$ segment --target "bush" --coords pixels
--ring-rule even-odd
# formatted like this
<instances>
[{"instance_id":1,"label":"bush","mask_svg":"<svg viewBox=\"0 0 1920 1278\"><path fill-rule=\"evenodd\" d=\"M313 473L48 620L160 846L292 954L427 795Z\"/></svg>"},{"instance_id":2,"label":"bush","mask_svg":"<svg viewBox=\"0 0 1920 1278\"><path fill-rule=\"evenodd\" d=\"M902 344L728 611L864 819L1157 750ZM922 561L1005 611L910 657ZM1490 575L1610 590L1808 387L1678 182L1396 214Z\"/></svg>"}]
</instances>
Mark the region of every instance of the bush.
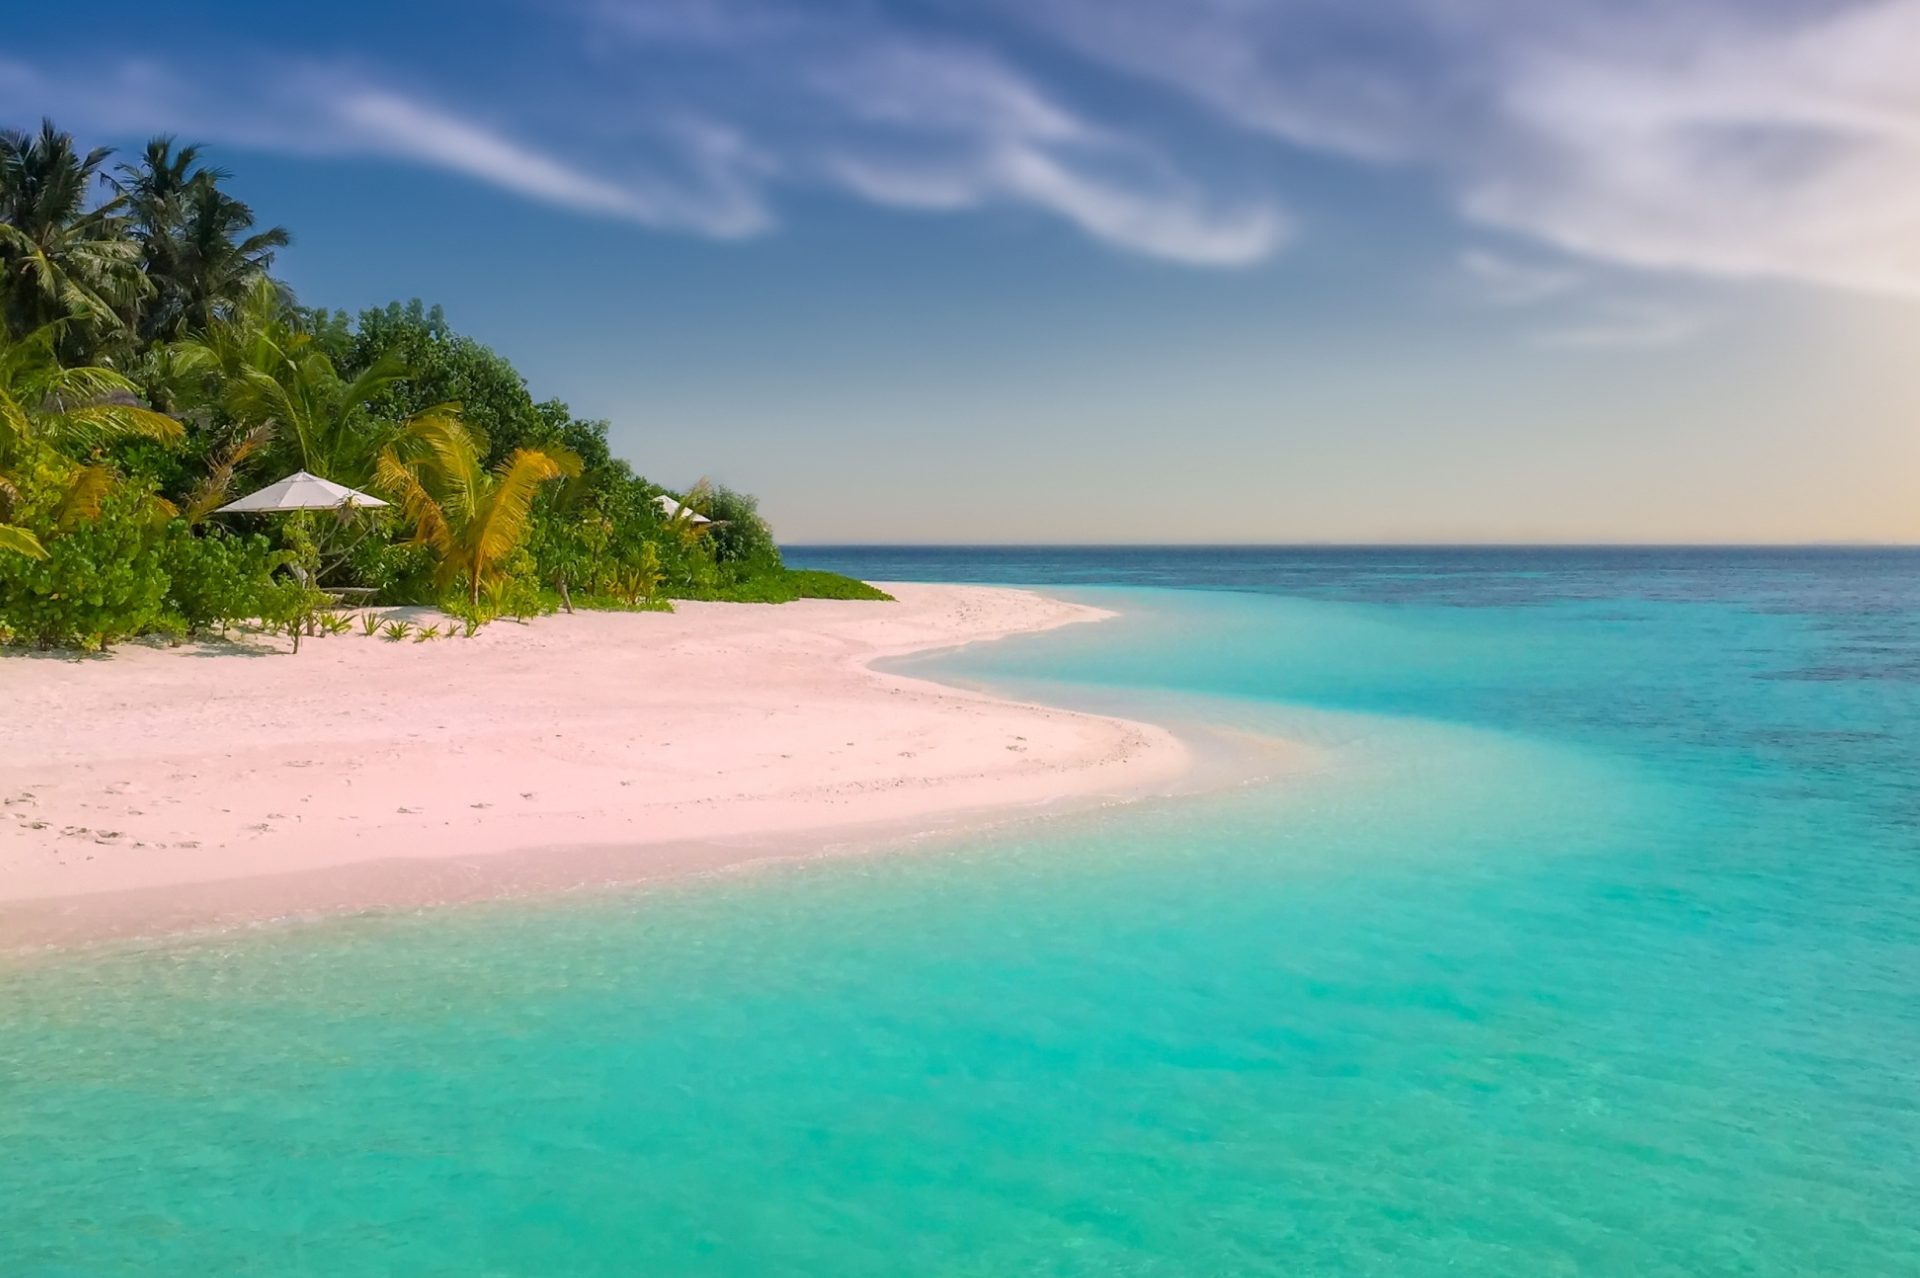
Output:
<instances>
[{"instance_id":1,"label":"bush","mask_svg":"<svg viewBox=\"0 0 1920 1278\"><path fill-rule=\"evenodd\" d=\"M175 521L167 528L161 558L169 579L166 597L166 609L182 623L186 634L193 635L207 629L225 630L232 624L277 612L283 603L274 592L271 576L270 545L265 537L231 535L215 530L197 537L182 521Z\"/></svg>"},{"instance_id":2,"label":"bush","mask_svg":"<svg viewBox=\"0 0 1920 1278\"><path fill-rule=\"evenodd\" d=\"M523 546L508 563L500 576L486 586L482 593L484 612L491 617L506 616L520 620L553 613L560 607L558 597L544 588L538 577L538 567L531 552ZM456 599L443 600L441 605L444 610L453 610L457 601L466 599L464 584ZM462 608L455 614L464 616L470 610Z\"/></svg>"},{"instance_id":3,"label":"bush","mask_svg":"<svg viewBox=\"0 0 1920 1278\"><path fill-rule=\"evenodd\" d=\"M43 468L28 481L14 519L37 535L48 553L45 559L0 554L0 622L16 642L46 647L69 646L95 651L120 640L154 630L163 618L169 580L160 550L162 536L151 495L144 487L116 481L102 494L97 516L62 522L56 517L63 474Z\"/></svg>"},{"instance_id":4,"label":"bush","mask_svg":"<svg viewBox=\"0 0 1920 1278\"><path fill-rule=\"evenodd\" d=\"M281 628L292 640L295 654L299 651L302 636L318 633L320 616L329 610L332 601L329 595L289 573L272 579L259 593L259 619L271 629Z\"/></svg>"},{"instance_id":5,"label":"bush","mask_svg":"<svg viewBox=\"0 0 1920 1278\"><path fill-rule=\"evenodd\" d=\"M756 497L718 485L710 493L706 513L716 522L710 533L714 559L720 565L736 565L735 580L758 572L777 571L782 567L780 553L770 528L758 514Z\"/></svg>"},{"instance_id":6,"label":"bush","mask_svg":"<svg viewBox=\"0 0 1920 1278\"><path fill-rule=\"evenodd\" d=\"M378 601L389 604L420 604L432 602L437 593L433 581L435 565L430 550L424 545L412 540L390 540L400 532L394 520L382 519L380 525L352 545L345 555L344 564L336 571L329 571L326 577L328 584L347 584L375 589Z\"/></svg>"},{"instance_id":7,"label":"bush","mask_svg":"<svg viewBox=\"0 0 1920 1278\"><path fill-rule=\"evenodd\" d=\"M806 570L784 569L783 578L799 592L798 597L805 598L892 602L894 597L866 582L839 574L820 570Z\"/></svg>"},{"instance_id":8,"label":"bush","mask_svg":"<svg viewBox=\"0 0 1920 1278\"><path fill-rule=\"evenodd\" d=\"M615 593L630 607L644 607L653 604L660 590L664 575L656 543L647 540L641 544L640 550L621 566L615 585Z\"/></svg>"},{"instance_id":9,"label":"bush","mask_svg":"<svg viewBox=\"0 0 1920 1278\"><path fill-rule=\"evenodd\" d=\"M675 597L702 600L749 603L788 603L804 598L871 601L891 601L893 597L864 582L837 574L823 571L782 569L777 572L758 575L728 584L711 586L696 592L679 594Z\"/></svg>"}]
</instances>

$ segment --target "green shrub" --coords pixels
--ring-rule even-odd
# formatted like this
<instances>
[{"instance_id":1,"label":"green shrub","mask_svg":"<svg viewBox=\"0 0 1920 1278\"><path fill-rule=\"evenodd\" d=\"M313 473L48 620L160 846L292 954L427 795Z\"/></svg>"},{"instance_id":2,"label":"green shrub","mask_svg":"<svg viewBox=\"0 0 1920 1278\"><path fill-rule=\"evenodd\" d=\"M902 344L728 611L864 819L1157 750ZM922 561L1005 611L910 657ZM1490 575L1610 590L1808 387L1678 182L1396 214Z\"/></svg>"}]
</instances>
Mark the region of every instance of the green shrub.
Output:
<instances>
[{"instance_id":1,"label":"green shrub","mask_svg":"<svg viewBox=\"0 0 1920 1278\"><path fill-rule=\"evenodd\" d=\"M169 579L166 597L166 609L182 623L188 636L210 629L223 632L233 624L272 613L280 600L272 594L270 547L265 537L232 535L216 530L198 536L178 519L168 526L160 555Z\"/></svg>"},{"instance_id":2,"label":"green shrub","mask_svg":"<svg viewBox=\"0 0 1920 1278\"><path fill-rule=\"evenodd\" d=\"M273 578L259 593L259 617L271 629L282 628L293 641L293 650L298 653L302 636L318 633L318 618L331 607L331 597L289 573Z\"/></svg>"},{"instance_id":3,"label":"green shrub","mask_svg":"<svg viewBox=\"0 0 1920 1278\"><path fill-rule=\"evenodd\" d=\"M411 540L389 540L402 532L397 525L388 522L353 544L338 567L329 567L324 579L329 584L347 584L374 589L380 602L391 604L422 604L432 602L435 597L433 556L426 546Z\"/></svg>"},{"instance_id":4,"label":"green shrub","mask_svg":"<svg viewBox=\"0 0 1920 1278\"><path fill-rule=\"evenodd\" d=\"M821 570L783 569L784 580L798 591L798 597L827 599L892 602L892 596L866 582L839 574Z\"/></svg>"},{"instance_id":5,"label":"green shrub","mask_svg":"<svg viewBox=\"0 0 1920 1278\"><path fill-rule=\"evenodd\" d=\"M507 616L520 620L553 613L560 607L558 597L544 587L538 576L538 566L531 552L523 545L508 562L497 578L488 584L482 595L483 610L491 617ZM442 609L461 615L466 613L456 609L457 600L450 598L441 601ZM465 599L464 589L459 598Z\"/></svg>"},{"instance_id":6,"label":"green shrub","mask_svg":"<svg viewBox=\"0 0 1920 1278\"><path fill-rule=\"evenodd\" d=\"M142 486L115 481L103 493L96 516L62 521L58 517L60 473L42 469L22 489L22 499L14 511L14 520L38 536L47 553L43 560L19 555L0 555L0 620L15 642L43 647L69 646L95 651L118 641L154 630L164 614L169 581L161 552L162 534L150 493Z\"/></svg>"},{"instance_id":7,"label":"green shrub","mask_svg":"<svg viewBox=\"0 0 1920 1278\"><path fill-rule=\"evenodd\" d=\"M658 595L664 576L657 544L651 541L644 541L637 552L620 568L615 585L615 593L628 607L641 607L652 604Z\"/></svg>"},{"instance_id":8,"label":"green shrub","mask_svg":"<svg viewBox=\"0 0 1920 1278\"><path fill-rule=\"evenodd\" d=\"M709 534L714 559L717 564L734 568L740 578L780 571L783 564L771 529L758 514L756 497L717 485L708 496L706 512L715 522Z\"/></svg>"},{"instance_id":9,"label":"green shrub","mask_svg":"<svg viewBox=\"0 0 1920 1278\"><path fill-rule=\"evenodd\" d=\"M865 582L826 571L782 569L776 572L747 577L730 583L713 585L688 593L674 592L677 597L701 600L750 603L785 603L804 598L868 601L891 601L893 597Z\"/></svg>"}]
</instances>

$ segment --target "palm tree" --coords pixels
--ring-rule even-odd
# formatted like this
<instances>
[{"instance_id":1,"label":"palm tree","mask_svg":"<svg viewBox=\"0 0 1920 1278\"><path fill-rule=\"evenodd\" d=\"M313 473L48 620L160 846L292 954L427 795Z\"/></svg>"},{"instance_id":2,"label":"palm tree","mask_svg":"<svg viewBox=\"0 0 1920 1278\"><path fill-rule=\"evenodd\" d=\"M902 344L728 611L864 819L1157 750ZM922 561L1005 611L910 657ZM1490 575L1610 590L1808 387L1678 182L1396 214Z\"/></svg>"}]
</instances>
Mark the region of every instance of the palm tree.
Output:
<instances>
[{"instance_id":1,"label":"palm tree","mask_svg":"<svg viewBox=\"0 0 1920 1278\"><path fill-rule=\"evenodd\" d=\"M597 553L611 540L612 524L600 511L592 508L593 484L577 454L554 445L545 450L566 471L566 479L550 491L534 532L535 552L546 575L558 593L566 613L574 613L570 587L576 584L589 585Z\"/></svg>"},{"instance_id":2,"label":"palm tree","mask_svg":"<svg viewBox=\"0 0 1920 1278\"><path fill-rule=\"evenodd\" d=\"M377 484L397 500L418 541L430 547L439 562L440 585L444 590L464 581L470 606L478 609L483 590L496 582L530 528L532 503L543 483L564 477L579 464L567 455L557 458L539 450L522 447L490 471L484 464L484 454L471 433L458 427L421 435L411 457L403 447L391 446L382 451L377 470Z\"/></svg>"},{"instance_id":3,"label":"palm tree","mask_svg":"<svg viewBox=\"0 0 1920 1278\"><path fill-rule=\"evenodd\" d=\"M44 120L38 134L0 130L0 300L10 332L18 338L60 320L77 321L63 333L63 344L78 352L91 340L123 331L130 306L150 288L140 269L138 244L128 238L119 197L89 207L89 192L110 150L98 149L81 156L71 137Z\"/></svg>"},{"instance_id":4,"label":"palm tree","mask_svg":"<svg viewBox=\"0 0 1920 1278\"><path fill-rule=\"evenodd\" d=\"M117 178L108 179L125 203L134 236L141 247L143 270L154 283L155 295L141 316L140 333L145 340L175 340L210 327L220 310L241 304L253 284L267 274L276 251L291 242L287 230L276 226L249 234L256 221L251 207L221 190L227 171L200 165L198 146L175 146L174 138L163 136L150 140L138 164L119 165Z\"/></svg>"},{"instance_id":5,"label":"palm tree","mask_svg":"<svg viewBox=\"0 0 1920 1278\"><path fill-rule=\"evenodd\" d=\"M104 467L84 464L92 451L118 438L139 437L168 442L181 438L182 428L176 420L138 404L132 383L112 370L96 367L64 367L55 355L58 324L40 328L17 342L0 333L0 549L39 557L45 551L31 531L9 522L23 495L27 466L43 451L83 465L68 477L61 503L61 521L68 522L98 509L98 498L111 476Z\"/></svg>"},{"instance_id":6,"label":"palm tree","mask_svg":"<svg viewBox=\"0 0 1920 1278\"><path fill-rule=\"evenodd\" d=\"M363 485L373 473L380 451L409 433L435 427L431 419L449 412L444 405L400 423L378 416L371 407L381 393L408 373L397 357L382 358L351 379L343 377L293 311L277 284L262 273L249 282L242 296L218 315L201 335L171 347L176 379L198 384L198 398L219 408L234 422L246 428L272 427L275 455L315 475L349 485Z\"/></svg>"}]
</instances>

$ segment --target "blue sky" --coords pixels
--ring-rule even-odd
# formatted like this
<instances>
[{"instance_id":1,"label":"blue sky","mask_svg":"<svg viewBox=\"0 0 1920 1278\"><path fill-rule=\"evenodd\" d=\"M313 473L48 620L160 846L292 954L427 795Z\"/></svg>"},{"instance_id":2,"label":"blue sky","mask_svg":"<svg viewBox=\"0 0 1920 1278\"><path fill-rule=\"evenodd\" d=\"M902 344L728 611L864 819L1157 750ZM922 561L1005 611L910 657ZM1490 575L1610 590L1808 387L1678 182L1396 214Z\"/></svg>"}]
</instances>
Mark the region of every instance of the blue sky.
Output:
<instances>
[{"instance_id":1,"label":"blue sky","mask_svg":"<svg viewBox=\"0 0 1920 1278\"><path fill-rule=\"evenodd\" d=\"M21 127L46 113L87 141L129 147L160 130L208 144L243 196L297 237L280 266L308 303L351 308L420 295L521 366L536 391L613 421L616 443L650 476L683 484L702 473L756 491L788 540L1920 540L1920 2L1388 0L973 0L969 3L717 0L482 1L262 9L235 4L90 6L84 31L50 5L11 16L0 54L0 118Z\"/></svg>"}]
</instances>

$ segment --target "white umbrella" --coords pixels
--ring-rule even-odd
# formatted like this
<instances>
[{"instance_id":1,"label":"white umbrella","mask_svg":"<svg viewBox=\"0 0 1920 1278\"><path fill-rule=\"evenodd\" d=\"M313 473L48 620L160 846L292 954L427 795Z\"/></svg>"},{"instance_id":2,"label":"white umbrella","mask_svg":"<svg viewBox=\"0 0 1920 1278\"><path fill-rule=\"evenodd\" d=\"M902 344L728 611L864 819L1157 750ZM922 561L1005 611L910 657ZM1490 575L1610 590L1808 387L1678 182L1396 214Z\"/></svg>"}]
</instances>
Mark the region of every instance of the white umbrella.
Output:
<instances>
[{"instance_id":1,"label":"white umbrella","mask_svg":"<svg viewBox=\"0 0 1920 1278\"><path fill-rule=\"evenodd\" d=\"M713 522L710 518L692 511L671 497L663 494L654 499L669 521L679 518L684 512L689 522L695 525L705 525Z\"/></svg>"},{"instance_id":2,"label":"white umbrella","mask_svg":"<svg viewBox=\"0 0 1920 1278\"><path fill-rule=\"evenodd\" d=\"M388 503L369 494L334 483L300 470L286 478L219 508L215 513L256 513L386 507Z\"/></svg>"}]
</instances>

